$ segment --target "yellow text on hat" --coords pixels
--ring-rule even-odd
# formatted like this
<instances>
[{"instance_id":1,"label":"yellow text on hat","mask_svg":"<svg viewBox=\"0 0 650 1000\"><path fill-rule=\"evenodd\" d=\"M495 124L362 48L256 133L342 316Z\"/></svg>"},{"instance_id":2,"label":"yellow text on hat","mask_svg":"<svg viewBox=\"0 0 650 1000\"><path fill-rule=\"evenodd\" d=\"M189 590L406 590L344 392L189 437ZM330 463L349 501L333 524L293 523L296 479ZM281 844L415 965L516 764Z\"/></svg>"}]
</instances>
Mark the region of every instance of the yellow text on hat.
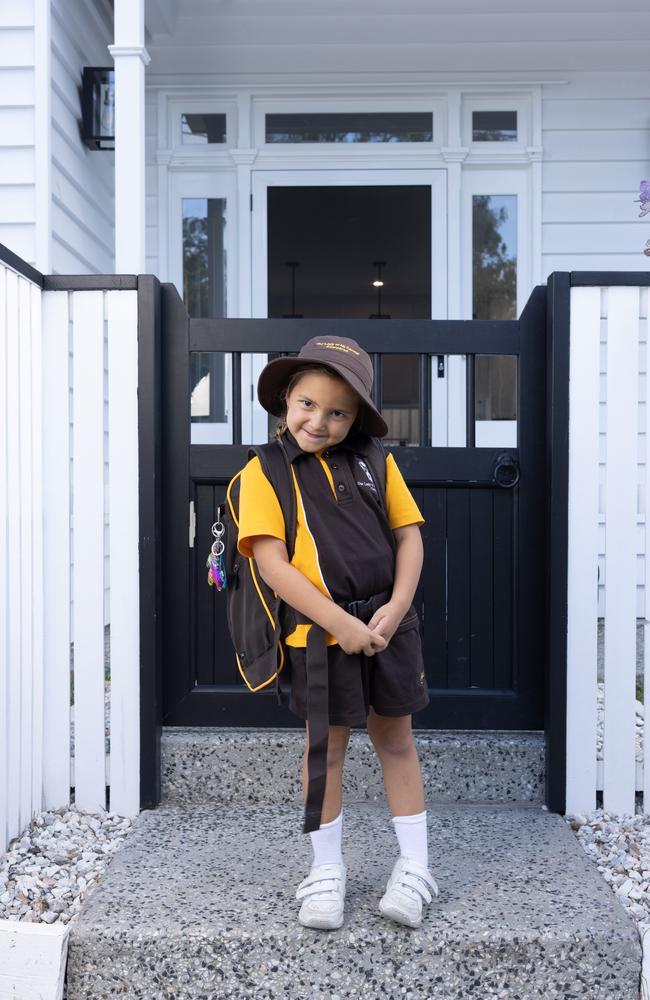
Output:
<instances>
[{"instance_id":1,"label":"yellow text on hat","mask_svg":"<svg viewBox=\"0 0 650 1000\"><path fill-rule=\"evenodd\" d=\"M352 353L356 355L360 355L360 352L349 346L338 342L327 342L317 341L315 346L321 346L325 348L339 350L348 353Z\"/></svg>"}]
</instances>

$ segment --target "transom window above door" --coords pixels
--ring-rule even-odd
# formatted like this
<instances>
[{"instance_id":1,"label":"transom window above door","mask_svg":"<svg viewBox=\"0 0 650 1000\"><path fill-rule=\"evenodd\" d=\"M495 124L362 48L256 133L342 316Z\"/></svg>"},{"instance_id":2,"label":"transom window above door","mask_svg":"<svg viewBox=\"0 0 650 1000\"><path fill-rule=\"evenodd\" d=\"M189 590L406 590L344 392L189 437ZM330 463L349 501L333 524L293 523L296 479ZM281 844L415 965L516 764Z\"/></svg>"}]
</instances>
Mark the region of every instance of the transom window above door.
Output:
<instances>
[{"instance_id":1,"label":"transom window above door","mask_svg":"<svg viewBox=\"0 0 650 1000\"><path fill-rule=\"evenodd\" d=\"M265 118L265 142L270 143L360 143L433 142L433 112L354 112L318 113L305 112L301 113L266 113Z\"/></svg>"},{"instance_id":2,"label":"transom window above door","mask_svg":"<svg viewBox=\"0 0 650 1000\"><path fill-rule=\"evenodd\" d=\"M226 143L226 129L227 117L225 113L182 113L181 118L181 137L183 145L197 145Z\"/></svg>"},{"instance_id":3,"label":"transom window above door","mask_svg":"<svg viewBox=\"0 0 650 1000\"><path fill-rule=\"evenodd\" d=\"M472 142L517 141L518 136L517 127L517 110L502 110L486 111L474 110L472 114Z\"/></svg>"}]
</instances>

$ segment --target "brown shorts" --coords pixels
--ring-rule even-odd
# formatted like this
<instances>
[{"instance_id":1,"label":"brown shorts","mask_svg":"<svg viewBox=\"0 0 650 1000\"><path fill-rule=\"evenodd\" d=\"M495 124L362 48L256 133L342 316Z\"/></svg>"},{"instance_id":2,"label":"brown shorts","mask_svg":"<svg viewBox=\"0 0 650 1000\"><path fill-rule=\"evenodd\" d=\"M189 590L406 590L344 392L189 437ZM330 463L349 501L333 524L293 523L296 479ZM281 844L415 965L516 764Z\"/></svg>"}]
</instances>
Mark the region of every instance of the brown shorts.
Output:
<instances>
[{"instance_id":1,"label":"brown shorts","mask_svg":"<svg viewBox=\"0 0 650 1000\"><path fill-rule=\"evenodd\" d=\"M378 715L393 717L409 715L425 708L430 702L424 668L418 615L415 611L402 621L385 650L368 657L361 654L346 654L338 644L328 646L329 718L330 725L366 727L370 704ZM307 720L307 705L306 648L285 647L289 657L291 685L289 710L302 719Z\"/></svg>"}]
</instances>

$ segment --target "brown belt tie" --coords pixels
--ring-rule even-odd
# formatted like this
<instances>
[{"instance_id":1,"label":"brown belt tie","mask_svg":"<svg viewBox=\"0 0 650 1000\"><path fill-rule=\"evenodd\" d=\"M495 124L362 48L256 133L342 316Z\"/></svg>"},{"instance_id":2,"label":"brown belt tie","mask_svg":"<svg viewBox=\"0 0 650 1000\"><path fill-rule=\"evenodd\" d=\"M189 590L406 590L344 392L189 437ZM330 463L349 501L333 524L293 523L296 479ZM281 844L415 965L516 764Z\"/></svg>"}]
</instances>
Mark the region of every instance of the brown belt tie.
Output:
<instances>
[{"instance_id":1,"label":"brown belt tie","mask_svg":"<svg viewBox=\"0 0 650 1000\"><path fill-rule=\"evenodd\" d=\"M303 834L319 830L326 783L329 722L329 700L328 655L324 629L304 616L296 613L296 622L311 624L307 637L306 660L308 704L309 748L307 761L308 783L303 829ZM385 591L364 600L340 603L348 612L366 623L370 620L375 610L390 599L392 591ZM364 702L366 697L367 678L364 678Z\"/></svg>"},{"instance_id":2,"label":"brown belt tie","mask_svg":"<svg viewBox=\"0 0 650 1000\"><path fill-rule=\"evenodd\" d=\"M324 629L315 623L310 626L307 638L306 659L308 703L309 747L307 763L308 785L304 818L303 833L319 830L326 783L329 721L329 710L328 655Z\"/></svg>"}]
</instances>

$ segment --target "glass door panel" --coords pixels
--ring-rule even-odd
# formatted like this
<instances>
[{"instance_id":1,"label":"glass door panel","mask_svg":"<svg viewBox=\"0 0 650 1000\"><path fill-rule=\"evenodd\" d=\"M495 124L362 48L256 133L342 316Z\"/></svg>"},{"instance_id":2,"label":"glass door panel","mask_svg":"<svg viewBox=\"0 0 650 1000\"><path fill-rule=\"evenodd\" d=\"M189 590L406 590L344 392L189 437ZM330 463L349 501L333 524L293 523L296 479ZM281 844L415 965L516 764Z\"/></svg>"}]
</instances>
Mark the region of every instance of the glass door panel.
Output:
<instances>
[{"instance_id":1,"label":"glass door panel","mask_svg":"<svg viewBox=\"0 0 650 1000\"><path fill-rule=\"evenodd\" d=\"M182 297L190 317L202 319L222 319L236 311L231 307L236 295L236 259L233 220L236 216L235 178L197 172L192 174L179 173L171 179L170 196L173 207L173 226L171 235L172 279ZM231 356L218 352L191 352L190 357L190 396L191 444L222 444L232 441L231 416Z\"/></svg>"}]
</instances>

